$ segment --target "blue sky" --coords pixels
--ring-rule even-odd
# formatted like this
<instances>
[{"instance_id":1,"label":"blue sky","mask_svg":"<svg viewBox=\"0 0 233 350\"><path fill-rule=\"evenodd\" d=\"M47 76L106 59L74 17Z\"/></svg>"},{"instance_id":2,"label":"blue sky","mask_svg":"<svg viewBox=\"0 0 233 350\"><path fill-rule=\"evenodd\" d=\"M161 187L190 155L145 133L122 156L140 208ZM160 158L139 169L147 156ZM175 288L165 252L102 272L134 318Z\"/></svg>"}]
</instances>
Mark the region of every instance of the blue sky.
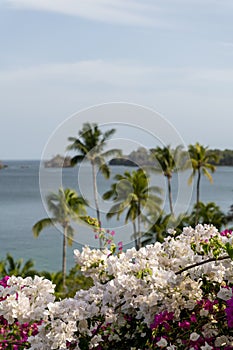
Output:
<instances>
[{"instance_id":1,"label":"blue sky","mask_svg":"<svg viewBox=\"0 0 233 350\"><path fill-rule=\"evenodd\" d=\"M0 114L1 120L0 159L39 159L47 140L59 124L78 111L97 104L122 101L142 105L157 111L167 119L179 133L187 144L197 141L212 148L232 148L233 111L233 0L59 0L1 0L0 5Z\"/></svg>"}]
</instances>

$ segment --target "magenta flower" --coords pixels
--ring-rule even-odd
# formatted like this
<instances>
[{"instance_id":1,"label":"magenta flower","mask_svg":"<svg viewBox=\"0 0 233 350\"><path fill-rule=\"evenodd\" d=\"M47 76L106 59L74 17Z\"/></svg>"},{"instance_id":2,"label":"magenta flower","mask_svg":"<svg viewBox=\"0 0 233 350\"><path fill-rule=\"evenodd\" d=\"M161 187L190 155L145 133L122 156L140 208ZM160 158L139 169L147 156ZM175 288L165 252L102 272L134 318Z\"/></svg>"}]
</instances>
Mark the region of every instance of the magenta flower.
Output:
<instances>
[{"instance_id":1,"label":"magenta flower","mask_svg":"<svg viewBox=\"0 0 233 350\"><path fill-rule=\"evenodd\" d=\"M121 251L123 250L123 242L121 241L119 242L118 243L118 250Z\"/></svg>"},{"instance_id":2,"label":"magenta flower","mask_svg":"<svg viewBox=\"0 0 233 350\"><path fill-rule=\"evenodd\" d=\"M0 281L0 285L4 287L5 289L7 286L7 281L8 281L10 277L8 276L3 277Z\"/></svg>"},{"instance_id":3,"label":"magenta flower","mask_svg":"<svg viewBox=\"0 0 233 350\"><path fill-rule=\"evenodd\" d=\"M190 322L186 320L179 322L178 324L180 328L189 329L190 327Z\"/></svg>"},{"instance_id":4,"label":"magenta flower","mask_svg":"<svg viewBox=\"0 0 233 350\"><path fill-rule=\"evenodd\" d=\"M227 300L226 305L227 303L227 306L225 310L227 318L228 327L231 328L233 328L233 296L231 299Z\"/></svg>"},{"instance_id":5,"label":"magenta flower","mask_svg":"<svg viewBox=\"0 0 233 350\"><path fill-rule=\"evenodd\" d=\"M154 321L150 326L151 329L157 328L158 326L162 324L167 323L167 321L169 321L173 320L174 314L173 312L169 312L165 311L159 314L155 315L154 320Z\"/></svg>"},{"instance_id":6,"label":"magenta flower","mask_svg":"<svg viewBox=\"0 0 233 350\"><path fill-rule=\"evenodd\" d=\"M231 230L226 229L220 232L221 237L222 236L230 236L231 235L233 231Z\"/></svg>"},{"instance_id":7,"label":"magenta flower","mask_svg":"<svg viewBox=\"0 0 233 350\"><path fill-rule=\"evenodd\" d=\"M192 323L196 323L197 322L197 318L195 314L193 314L190 316L190 320Z\"/></svg>"}]
</instances>

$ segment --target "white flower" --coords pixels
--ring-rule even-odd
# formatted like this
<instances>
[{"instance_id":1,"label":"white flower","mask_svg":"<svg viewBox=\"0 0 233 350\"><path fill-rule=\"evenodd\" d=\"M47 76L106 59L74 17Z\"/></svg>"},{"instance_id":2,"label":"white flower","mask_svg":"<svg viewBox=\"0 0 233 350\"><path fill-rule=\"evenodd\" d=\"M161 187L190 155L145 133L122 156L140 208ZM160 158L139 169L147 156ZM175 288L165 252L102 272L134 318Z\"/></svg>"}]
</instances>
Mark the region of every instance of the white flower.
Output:
<instances>
[{"instance_id":1,"label":"white flower","mask_svg":"<svg viewBox=\"0 0 233 350\"><path fill-rule=\"evenodd\" d=\"M12 324L17 318L21 322L33 321L43 319L43 323L39 327L39 333L29 338L31 346L30 350L66 349L66 341L77 342L76 350L80 350L78 343L82 337L90 337L88 348L95 349L103 340L97 331L101 322L105 336L112 341L119 341L119 335L123 327L129 330L125 335L125 340L132 338L130 318L136 319L138 323L137 336L144 337L145 327L150 327L155 315L167 310L174 313L174 318L178 319L182 310L192 310L195 306L197 301L203 298L202 289L203 275L209 280L221 284L224 280L228 286L233 280L233 263L224 261L207 263L179 274L176 273L189 265L200 262L213 256L212 247L207 255L203 250L203 242L214 237L221 240L220 234L213 226L203 225L197 225L195 229L188 227L177 237L167 237L163 244L158 243L144 247L136 251L134 247L118 255L110 255L107 249L103 250L93 249L87 246L83 248L82 252L74 251L76 260L85 276L92 276L94 284L89 290L81 290L76 293L75 297L54 302L54 287L51 282L40 277L31 278L11 277L6 288L0 286L0 314ZM202 329L204 337L215 337L218 348L233 341L224 336L218 336L218 329L211 319L211 312L202 308L199 315L210 317ZM182 344L181 339L173 339L176 346L168 343L166 339L162 337L157 343L158 347L174 350ZM230 289L221 287L218 293L218 297L224 300L230 299L233 293ZM195 332L190 334L190 341L197 341L200 335ZM207 342L200 349L209 350L213 348ZM104 327L110 323L112 327ZM129 321L125 316L129 317ZM112 332L113 328L116 332Z\"/></svg>"},{"instance_id":2,"label":"white flower","mask_svg":"<svg viewBox=\"0 0 233 350\"><path fill-rule=\"evenodd\" d=\"M201 309L200 312L200 316L203 317L207 316L209 313L209 311L204 309Z\"/></svg>"},{"instance_id":3,"label":"white flower","mask_svg":"<svg viewBox=\"0 0 233 350\"><path fill-rule=\"evenodd\" d=\"M166 339L162 337L161 338L156 344L160 347L163 348L167 346L167 344L168 344Z\"/></svg>"},{"instance_id":4,"label":"white flower","mask_svg":"<svg viewBox=\"0 0 233 350\"><path fill-rule=\"evenodd\" d=\"M217 294L217 297L225 301L231 299L232 295L233 295L232 290L231 288L222 288L222 286Z\"/></svg>"},{"instance_id":5,"label":"white flower","mask_svg":"<svg viewBox=\"0 0 233 350\"><path fill-rule=\"evenodd\" d=\"M201 336L195 332L193 332L192 334L191 332L190 339L191 341L195 341L199 339L198 338Z\"/></svg>"},{"instance_id":6,"label":"white flower","mask_svg":"<svg viewBox=\"0 0 233 350\"><path fill-rule=\"evenodd\" d=\"M216 348L217 347L221 347L229 344L229 342L228 338L224 335L223 336L217 337L214 344Z\"/></svg>"},{"instance_id":7,"label":"white flower","mask_svg":"<svg viewBox=\"0 0 233 350\"><path fill-rule=\"evenodd\" d=\"M12 324L16 318L22 323L27 322L31 320L40 320L43 318L43 314L49 302L54 302L55 298L52 294L54 291L54 286L51 281L47 280L42 277L35 276L33 280L30 276L26 278L11 276L8 281L8 287L3 292L2 296L7 298L0 303L0 314Z\"/></svg>"},{"instance_id":8,"label":"white flower","mask_svg":"<svg viewBox=\"0 0 233 350\"><path fill-rule=\"evenodd\" d=\"M206 341L204 346L201 346L201 350L212 350L213 348L214 347L210 346Z\"/></svg>"},{"instance_id":9,"label":"white flower","mask_svg":"<svg viewBox=\"0 0 233 350\"><path fill-rule=\"evenodd\" d=\"M104 341L103 340L101 336L99 335L94 335L96 336L92 337L90 344L90 349L91 349L98 346L100 342Z\"/></svg>"}]
</instances>

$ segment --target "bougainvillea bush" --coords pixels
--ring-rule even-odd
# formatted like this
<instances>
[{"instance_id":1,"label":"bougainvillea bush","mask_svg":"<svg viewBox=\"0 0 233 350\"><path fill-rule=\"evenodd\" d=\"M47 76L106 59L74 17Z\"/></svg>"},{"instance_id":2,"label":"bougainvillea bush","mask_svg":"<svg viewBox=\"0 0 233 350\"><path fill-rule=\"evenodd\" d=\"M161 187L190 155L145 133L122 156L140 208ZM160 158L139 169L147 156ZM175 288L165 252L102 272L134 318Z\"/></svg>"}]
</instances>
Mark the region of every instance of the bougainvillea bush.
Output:
<instances>
[{"instance_id":1,"label":"bougainvillea bush","mask_svg":"<svg viewBox=\"0 0 233 350\"><path fill-rule=\"evenodd\" d=\"M37 276L33 279L30 277L24 278L12 276L13 277L5 276L0 282L0 350L18 350L31 347L27 339L31 336L34 337L38 332L38 328L41 324L44 316L44 312L50 302L54 302L55 298L53 294L55 286L49 281Z\"/></svg>"},{"instance_id":2,"label":"bougainvillea bush","mask_svg":"<svg viewBox=\"0 0 233 350\"><path fill-rule=\"evenodd\" d=\"M84 350L88 349L105 350L116 349L125 350L180 349L188 350L233 349L233 236L231 231L218 232L214 226L199 225L194 228L184 228L182 234L176 237L173 231L163 244L149 245L137 251L133 248L123 252L116 252L116 246L111 242L110 248L102 250L90 249L87 245L81 252L74 250L76 262L81 266L83 273L93 279L93 286L88 290L77 291L76 297L55 302L53 295L53 287L51 283L38 277L31 279L24 279L13 277L7 279L0 289L0 300L1 329L5 329L4 322L12 326L16 324L37 324L36 331L29 334L24 349L39 350L57 349L68 350ZM21 349L11 347L7 349ZM6 349L2 345L0 349Z\"/></svg>"}]
</instances>

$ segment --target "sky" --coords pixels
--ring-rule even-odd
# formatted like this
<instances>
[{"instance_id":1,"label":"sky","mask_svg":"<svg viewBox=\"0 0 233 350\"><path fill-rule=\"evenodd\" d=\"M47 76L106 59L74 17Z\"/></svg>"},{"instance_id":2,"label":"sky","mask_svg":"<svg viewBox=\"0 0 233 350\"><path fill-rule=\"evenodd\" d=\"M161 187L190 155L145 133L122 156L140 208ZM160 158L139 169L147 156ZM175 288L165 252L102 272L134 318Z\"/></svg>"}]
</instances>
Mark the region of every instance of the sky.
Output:
<instances>
[{"instance_id":1,"label":"sky","mask_svg":"<svg viewBox=\"0 0 233 350\"><path fill-rule=\"evenodd\" d=\"M46 145L56 129L77 112L98 105L107 104L111 102L121 102L144 106L158 113L166 119L181 136L185 144L198 142L211 148L233 148L232 134L233 124L233 0L227 0L0 0L0 118L1 122L0 159L40 159ZM156 119L151 118L151 128L156 130ZM109 115L109 122L116 122L115 117ZM95 112L92 119L87 121L95 123ZM74 130L74 137L79 130Z\"/></svg>"}]
</instances>

